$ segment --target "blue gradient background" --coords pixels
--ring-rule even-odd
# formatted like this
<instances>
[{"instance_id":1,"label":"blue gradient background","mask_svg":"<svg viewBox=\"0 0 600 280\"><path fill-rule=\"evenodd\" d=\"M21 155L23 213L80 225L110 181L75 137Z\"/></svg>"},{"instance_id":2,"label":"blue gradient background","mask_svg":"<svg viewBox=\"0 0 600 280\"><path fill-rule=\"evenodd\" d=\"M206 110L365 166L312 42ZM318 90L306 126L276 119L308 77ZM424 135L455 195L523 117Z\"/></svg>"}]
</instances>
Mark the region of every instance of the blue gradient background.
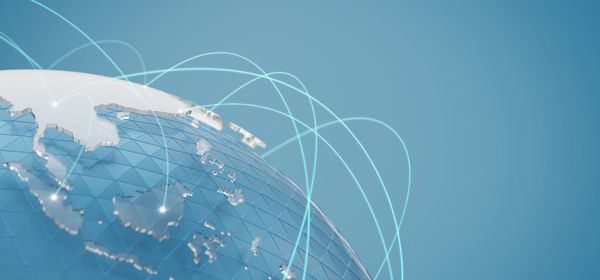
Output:
<instances>
[{"instance_id":1,"label":"blue gradient background","mask_svg":"<svg viewBox=\"0 0 600 280\"><path fill-rule=\"evenodd\" d=\"M251 58L267 71L288 71L300 77L312 93L341 116L359 115L376 117L389 123L403 135L412 157L414 185L402 231L406 279L591 279L600 276L600 218L600 132L598 127L600 96L600 5L595 1L463 1L316 1L76 1L44 1L97 40L112 39L124 40L139 49L149 70L165 68L188 57L210 51L233 51ZM358 253L372 275L382 261L382 250L365 205L337 160L323 148L313 197ZM47 65L87 40L53 15L28 1L4 1L0 3L0 29L43 65ZM385 130L365 123L352 124L381 169L398 209L404 203L406 170L401 148ZM192 73L175 74L153 85L201 104L213 103L248 79L233 75ZM372 171L342 130L324 130L324 137L335 137L337 146L357 170L383 222L387 240L391 240L393 226ZM273 129L271 124L289 125L289 121L238 108L221 108L225 119L240 123L272 145L293 135L293 130ZM117 76L111 65L91 47L70 58L57 68ZM295 144L268 158L302 187L304 179ZM123 47L105 45L107 50L127 72L142 71L135 55ZM281 106L274 93L265 86L252 89L236 100ZM30 68L24 59L6 45L0 43L0 69ZM204 60L195 66L243 66L241 62L221 57ZM394 248L395 272L399 273L398 253ZM305 105L293 109L307 114Z\"/></svg>"}]
</instances>

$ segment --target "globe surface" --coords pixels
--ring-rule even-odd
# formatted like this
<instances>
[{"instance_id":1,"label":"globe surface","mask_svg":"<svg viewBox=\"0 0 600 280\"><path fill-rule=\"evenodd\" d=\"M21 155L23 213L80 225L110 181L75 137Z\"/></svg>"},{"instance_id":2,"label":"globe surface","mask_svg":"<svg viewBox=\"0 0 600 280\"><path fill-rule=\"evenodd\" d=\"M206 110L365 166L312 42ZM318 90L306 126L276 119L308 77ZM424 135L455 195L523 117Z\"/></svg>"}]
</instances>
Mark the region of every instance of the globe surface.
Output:
<instances>
[{"instance_id":1,"label":"globe surface","mask_svg":"<svg viewBox=\"0 0 600 280\"><path fill-rule=\"evenodd\" d=\"M57 71L21 71L0 71L0 159L3 164L0 170L0 279L301 279L305 265L306 226L300 236L299 245L291 267L287 265L297 240L307 203L305 194L290 180L253 151L252 147L264 143L234 124L225 126L219 116L166 93L139 85L96 75ZM310 239L306 279L369 279L368 275L351 248L320 210L312 204Z\"/></svg>"}]
</instances>

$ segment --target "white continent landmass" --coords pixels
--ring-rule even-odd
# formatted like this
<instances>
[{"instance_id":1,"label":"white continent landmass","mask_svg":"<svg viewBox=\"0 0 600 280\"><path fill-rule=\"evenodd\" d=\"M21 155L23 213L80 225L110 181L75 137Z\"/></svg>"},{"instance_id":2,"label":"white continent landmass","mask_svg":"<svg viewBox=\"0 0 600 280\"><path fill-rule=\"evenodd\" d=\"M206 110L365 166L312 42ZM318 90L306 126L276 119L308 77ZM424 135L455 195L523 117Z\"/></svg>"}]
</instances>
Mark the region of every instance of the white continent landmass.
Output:
<instances>
[{"instance_id":1,"label":"white continent landmass","mask_svg":"<svg viewBox=\"0 0 600 280\"><path fill-rule=\"evenodd\" d=\"M107 145L116 145L119 140L118 131L115 124L96 115L95 109L113 107L126 111L173 117L177 116L188 115L219 130L223 128L222 122L218 115L203 108L195 107L190 103L170 94L148 87L139 84L97 75L81 73L50 70L6 70L0 72L0 99L11 106L10 112L15 115L30 112L34 115L38 127L34 140L34 150L41 155L45 155L45 148L38 142L48 127L55 127L72 135L75 141L85 146L86 150L93 150L100 146Z\"/></svg>"}]
</instances>

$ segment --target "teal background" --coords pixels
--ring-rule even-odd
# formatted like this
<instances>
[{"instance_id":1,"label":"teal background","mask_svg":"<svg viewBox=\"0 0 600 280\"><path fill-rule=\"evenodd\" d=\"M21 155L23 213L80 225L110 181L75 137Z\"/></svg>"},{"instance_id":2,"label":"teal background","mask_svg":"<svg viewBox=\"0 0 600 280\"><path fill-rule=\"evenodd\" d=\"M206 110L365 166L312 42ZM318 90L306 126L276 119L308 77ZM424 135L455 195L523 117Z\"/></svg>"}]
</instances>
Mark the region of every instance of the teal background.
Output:
<instances>
[{"instance_id":1,"label":"teal background","mask_svg":"<svg viewBox=\"0 0 600 280\"><path fill-rule=\"evenodd\" d=\"M230 51L243 54L268 71L288 71L300 77L312 94L341 116L372 116L387 122L401 134L409 148L413 170L413 187L401 232L406 279L595 279L600 272L597 262L600 258L600 200L600 133L598 129L600 90L600 36L599 5L593 1L460 1L167 1L43 1L97 40L112 39L125 41L136 47L144 58L146 69L163 69L194 55L211 51ZM377 234L364 202L341 165L324 146L319 146L319 160L314 199L353 246L372 275L384 258ZM55 16L28 1L3 1L0 5L0 31L9 36L45 67L68 51L87 42L85 38ZM364 142L382 172L399 214L406 192L406 165L401 148L387 131L370 123L350 124ZM214 103L249 78L219 73L172 74L152 86L203 104ZM364 158L340 128L323 130L323 136L331 138L359 175L380 218L388 244L392 237L393 223L374 175ZM287 120L247 108L221 107L218 111L222 116L252 130L271 147L294 134ZM114 76L119 73L96 50L89 47L66 60L56 68ZM267 158L300 185L306 188L296 145L291 145ZM284 109L274 91L265 83L250 87L232 101L260 103ZM127 73L141 71L140 64L133 52L119 45L105 45L107 51ZM26 60L6 45L0 43L0 69L30 68ZM228 57L212 57L191 63L195 66L222 66L252 69L248 64ZM310 123L308 107L302 98L292 99L293 111ZM393 256L395 277L401 273L396 247ZM322 111L318 116L321 121L330 120Z\"/></svg>"}]
</instances>

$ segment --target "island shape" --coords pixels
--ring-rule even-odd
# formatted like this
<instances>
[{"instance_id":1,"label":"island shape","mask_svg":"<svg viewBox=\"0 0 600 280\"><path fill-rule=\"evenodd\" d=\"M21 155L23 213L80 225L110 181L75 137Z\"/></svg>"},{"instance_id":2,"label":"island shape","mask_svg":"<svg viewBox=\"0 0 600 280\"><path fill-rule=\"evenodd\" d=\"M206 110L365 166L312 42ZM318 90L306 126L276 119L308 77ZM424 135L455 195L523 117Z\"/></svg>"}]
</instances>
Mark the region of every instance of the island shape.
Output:
<instances>
[{"instance_id":1,"label":"island shape","mask_svg":"<svg viewBox=\"0 0 600 280\"><path fill-rule=\"evenodd\" d=\"M4 164L12 171L16 173L20 180L27 183L29 190L37 199L42 206L43 212L49 217L62 229L73 235L77 235L83 223L83 211L73 209L71 204L68 204L64 201L67 197L65 188L59 189L55 186L48 184L41 179L24 168L20 162L8 162Z\"/></svg>"},{"instance_id":2,"label":"island shape","mask_svg":"<svg viewBox=\"0 0 600 280\"><path fill-rule=\"evenodd\" d=\"M121 221L123 226L130 227L139 233L151 235L159 241L169 238L168 226L177 226L184 213L184 199L193 193L179 182L170 185L167 189L164 185L157 186L143 192L137 192L131 196L122 196L118 195L113 198L114 214L118 216ZM164 205L163 202L166 193L166 199Z\"/></svg>"}]
</instances>

